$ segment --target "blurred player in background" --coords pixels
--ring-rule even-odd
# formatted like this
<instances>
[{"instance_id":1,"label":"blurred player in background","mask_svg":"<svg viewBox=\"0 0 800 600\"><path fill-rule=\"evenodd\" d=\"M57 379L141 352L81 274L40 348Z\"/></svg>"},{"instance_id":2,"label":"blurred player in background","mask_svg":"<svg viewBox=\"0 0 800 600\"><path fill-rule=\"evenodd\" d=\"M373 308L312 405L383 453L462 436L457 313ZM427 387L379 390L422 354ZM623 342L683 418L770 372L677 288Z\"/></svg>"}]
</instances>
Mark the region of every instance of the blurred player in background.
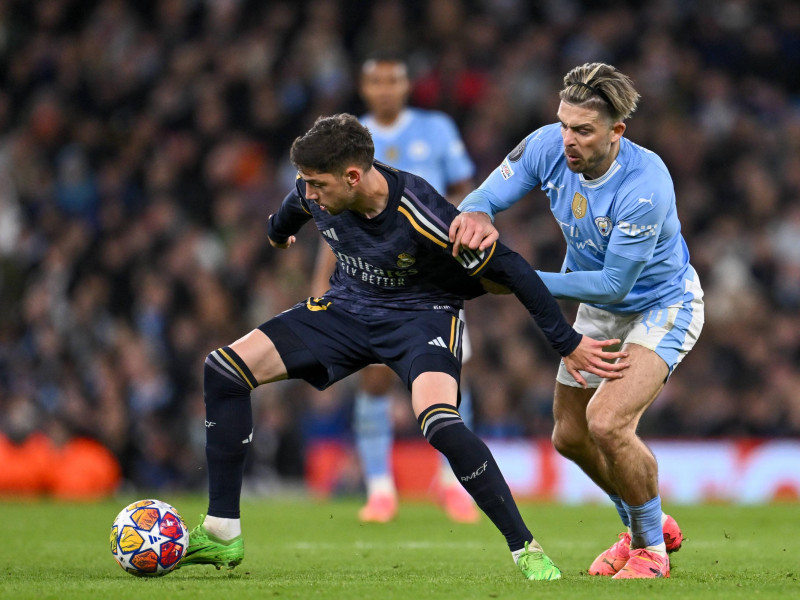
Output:
<instances>
[{"instance_id":1,"label":"blurred player in background","mask_svg":"<svg viewBox=\"0 0 800 600\"><path fill-rule=\"evenodd\" d=\"M208 516L190 533L190 543L182 565L211 564L233 568L245 558L239 509L245 459L254 435L250 391L259 385L290 378L302 379L322 390L370 364L381 363L391 367L411 393L412 408L427 441L447 458L460 483L504 536L516 564L527 580L560 579L560 572L528 531L509 489L486 444L465 426L458 410L463 323L459 316L464 300L484 294L483 278L513 291L565 362L565 370L584 383L580 368L603 377L621 377L627 363L610 364L603 359L623 358L626 353L603 350L620 340L597 341L577 333L564 318L554 298L523 258L498 242L482 253L466 250L454 258L448 239L449 224L459 211L421 178L374 161L374 150L369 132L352 114L322 118L291 146L291 161L299 169L297 182L269 223L269 241L276 248L290 248L299 229L311 219L339 260L327 295L300 302L229 345L210 352L204 366L205 427L209 483Z\"/></svg>"},{"instance_id":2,"label":"blurred player in background","mask_svg":"<svg viewBox=\"0 0 800 600\"><path fill-rule=\"evenodd\" d=\"M453 120L444 113L407 107L411 86L406 64L400 57L387 55L369 59L362 66L360 92L369 112L359 119L370 130L374 142L376 159L399 169L413 173L428 181L436 190L457 205L473 187L474 166L467 153ZM367 503L359 512L359 519L365 522L387 522L393 519L399 507L391 462L393 431L391 392L399 383L396 376L385 366L366 367L360 374L359 387L355 400L354 431L357 451L365 478ZM452 521L470 523L478 520L479 514L473 502L456 480L446 460L442 458L438 475L433 487L435 495ZM337 261L326 244L321 244L312 282L312 296L322 296L329 287L329 279ZM469 388L462 386L461 415L468 427L472 424L472 403ZM464 363L470 358L469 337L465 334Z\"/></svg>"},{"instance_id":3,"label":"blurred player in background","mask_svg":"<svg viewBox=\"0 0 800 600\"><path fill-rule=\"evenodd\" d=\"M581 301L574 328L588 336L623 339L623 349L630 353L631 368L624 379L605 381L587 375L588 389L583 387L560 366L555 390L553 443L558 451L578 464L610 497L628 530L590 566L590 574L629 578L669 577L669 552L679 549L684 538L675 520L662 513L656 458L635 432L640 418L662 390L672 371L693 347L702 329L704 312L703 293L680 230L673 184L666 166L656 154L624 139L625 121L635 111L639 97L630 79L610 65L593 63L574 68L565 77L557 115L559 122L540 128L525 138L475 192L471 193L459 207L463 214L452 223L450 235L456 253L463 246L474 249L491 247L498 235L491 222L495 213L510 207L537 185L545 191L568 246L561 272L539 274L554 297Z\"/></svg>"}]
</instances>

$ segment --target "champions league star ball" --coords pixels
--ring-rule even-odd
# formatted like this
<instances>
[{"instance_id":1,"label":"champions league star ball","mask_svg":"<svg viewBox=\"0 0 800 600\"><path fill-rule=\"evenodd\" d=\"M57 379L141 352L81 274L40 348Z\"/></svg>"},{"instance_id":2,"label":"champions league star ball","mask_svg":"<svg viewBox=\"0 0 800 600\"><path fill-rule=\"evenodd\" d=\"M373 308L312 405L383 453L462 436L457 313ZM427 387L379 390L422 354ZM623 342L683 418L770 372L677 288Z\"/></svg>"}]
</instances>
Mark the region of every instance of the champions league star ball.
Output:
<instances>
[{"instance_id":1,"label":"champions league star ball","mask_svg":"<svg viewBox=\"0 0 800 600\"><path fill-rule=\"evenodd\" d=\"M124 508L117 516L111 528L110 537L111 552L119 565L130 574L138 576L163 576L176 568L187 551L189 540L189 532L183 520L175 508L164 502L152 498L135 502Z\"/></svg>"}]
</instances>

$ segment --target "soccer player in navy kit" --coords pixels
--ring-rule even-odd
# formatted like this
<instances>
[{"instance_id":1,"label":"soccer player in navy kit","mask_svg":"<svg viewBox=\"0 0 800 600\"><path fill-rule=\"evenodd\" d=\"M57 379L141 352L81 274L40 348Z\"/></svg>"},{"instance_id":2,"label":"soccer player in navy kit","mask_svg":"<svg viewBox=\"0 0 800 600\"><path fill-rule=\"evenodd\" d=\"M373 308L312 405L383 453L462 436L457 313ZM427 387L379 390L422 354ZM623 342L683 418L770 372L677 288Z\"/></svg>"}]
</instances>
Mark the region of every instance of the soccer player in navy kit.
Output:
<instances>
[{"instance_id":1,"label":"soccer player in navy kit","mask_svg":"<svg viewBox=\"0 0 800 600\"><path fill-rule=\"evenodd\" d=\"M669 553L680 548L683 536L675 520L661 511L656 458L635 432L640 418L662 390L666 380L697 341L704 318L703 292L680 230L673 184L666 166L656 154L624 139L625 121L635 110L639 97L630 79L608 64L592 63L573 68L565 77L557 114L559 122L539 128L524 139L486 180L459 207L462 213L451 225L450 237L457 253L463 246L477 251L490 247L498 237L489 217L509 207L538 185L548 195L551 210L567 242L567 253L560 273L539 273L554 297L581 301L574 328L594 337L621 338L630 355L630 368L624 379L603 381L587 375L588 390L561 366L558 373L554 401L555 426L552 439L557 450L578 464L610 497L628 530L590 565L589 574L612 576L617 579L669 577Z\"/></svg>"},{"instance_id":2,"label":"soccer player in navy kit","mask_svg":"<svg viewBox=\"0 0 800 600\"><path fill-rule=\"evenodd\" d=\"M365 60L361 68L360 94L369 111L359 119L371 132L377 160L421 177L456 206L473 189L472 180L475 169L453 120L443 112L407 107L411 86L406 63L395 55L378 55ZM392 468L391 454L393 438L393 425L391 413L391 391L398 383L395 374L382 364L364 368L359 374L353 418L353 430L355 445L365 479L367 502L358 512L360 521L383 523L391 521L398 511L398 501ZM437 499L450 519L456 522L475 523L480 515L474 504L455 478L443 456L433 487ZM312 280L312 295L321 296L328 290L330 278L335 269L336 259L327 244L321 244ZM461 385L462 399L459 410L466 425L471 428L473 411L470 390ZM468 330L464 330L464 364L469 360L470 350Z\"/></svg>"},{"instance_id":3,"label":"soccer player in navy kit","mask_svg":"<svg viewBox=\"0 0 800 600\"><path fill-rule=\"evenodd\" d=\"M369 131L350 114L318 119L313 128L293 143L290 157L298 170L298 183L269 222L269 242L280 249L291 246L300 227L312 218L338 259L331 287L324 297L310 298L278 315L240 339L207 355L204 371L209 499L207 517L193 530L182 566L200 564L235 567L244 557L239 505L244 461L253 432L250 391L259 385L289 378L301 378L321 390L369 364L382 363L392 368L411 391L413 409L428 442L446 456L460 482L505 537L515 563L526 578L540 580L559 579L560 573L525 526L508 487L487 446L462 424L458 410L462 323L458 315L464 300L483 294L482 277L513 292L533 316L553 347L564 357L565 369L581 382L581 370L603 377L620 378L627 363L611 364L604 361L626 357L624 352L609 352L604 349L620 340L599 341L577 334L565 321L555 301L523 258L497 242L480 252L466 250L453 257L448 239L449 224L459 212L421 178L372 161L374 151Z\"/></svg>"}]
</instances>

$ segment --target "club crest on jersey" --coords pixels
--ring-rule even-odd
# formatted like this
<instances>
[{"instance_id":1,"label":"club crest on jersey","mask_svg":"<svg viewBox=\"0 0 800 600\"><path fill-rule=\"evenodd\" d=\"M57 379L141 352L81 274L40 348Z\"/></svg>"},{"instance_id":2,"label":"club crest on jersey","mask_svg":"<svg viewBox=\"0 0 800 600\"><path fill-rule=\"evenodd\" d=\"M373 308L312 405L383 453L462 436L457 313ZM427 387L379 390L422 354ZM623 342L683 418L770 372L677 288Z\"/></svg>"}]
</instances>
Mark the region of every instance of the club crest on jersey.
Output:
<instances>
[{"instance_id":1,"label":"club crest on jersey","mask_svg":"<svg viewBox=\"0 0 800 600\"><path fill-rule=\"evenodd\" d=\"M507 180L514 175L514 172L510 165L508 158L504 159L499 168L501 174L504 179Z\"/></svg>"},{"instance_id":2,"label":"club crest on jersey","mask_svg":"<svg viewBox=\"0 0 800 600\"><path fill-rule=\"evenodd\" d=\"M400 268L407 268L413 265L417 261L414 257L410 255L405 253L401 253L398 257L396 264Z\"/></svg>"},{"instance_id":3,"label":"club crest on jersey","mask_svg":"<svg viewBox=\"0 0 800 600\"><path fill-rule=\"evenodd\" d=\"M595 218L595 222L597 227L599 231L604 237L609 235L612 227L610 217L605 216Z\"/></svg>"},{"instance_id":4,"label":"club crest on jersey","mask_svg":"<svg viewBox=\"0 0 800 600\"><path fill-rule=\"evenodd\" d=\"M586 215L587 211L587 198L578 192L575 192L572 201L572 212L576 219L581 219Z\"/></svg>"}]
</instances>

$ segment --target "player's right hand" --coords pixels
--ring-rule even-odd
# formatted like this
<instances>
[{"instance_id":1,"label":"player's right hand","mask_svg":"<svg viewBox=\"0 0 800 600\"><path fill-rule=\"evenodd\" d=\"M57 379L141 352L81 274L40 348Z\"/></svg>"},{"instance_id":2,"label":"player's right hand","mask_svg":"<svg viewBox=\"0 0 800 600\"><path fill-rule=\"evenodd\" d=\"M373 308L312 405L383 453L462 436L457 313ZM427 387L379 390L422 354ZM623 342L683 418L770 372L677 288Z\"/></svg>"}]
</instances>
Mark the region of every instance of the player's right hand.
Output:
<instances>
[{"instance_id":1,"label":"player's right hand","mask_svg":"<svg viewBox=\"0 0 800 600\"><path fill-rule=\"evenodd\" d=\"M499 237L499 233L493 224L489 215L482 212L467 212L458 214L451 223L449 231L449 238L453 245L452 255L457 258L462 246L473 250L489 248Z\"/></svg>"},{"instance_id":2,"label":"player's right hand","mask_svg":"<svg viewBox=\"0 0 800 600\"><path fill-rule=\"evenodd\" d=\"M272 247L282 249L286 249L296 242L296 236L290 236L285 242L281 243L276 242L267 235L268 241ZM273 214L269 214L268 221L272 220Z\"/></svg>"},{"instance_id":3,"label":"player's right hand","mask_svg":"<svg viewBox=\"0 0 800 600\"><path fill-rule=\"evenodd\" d=\"M296 236L291 236L283 243L278 243L274 241L268 237L269 242L272 247L282 249L287 249L296 242Z\"/></svg>"},{"instance_id":4,"label":"player's right hand","mask_svg":"<svg viewBox=\"0 0 800 600\"><path fill-rule=\"evenodd\" d=\"M631 363L621 360L628 357L628 353L624 351L605 351L606 347L619 345L621 340L617 339L599 341L584 335L578 347L570 354L563 358L567 370L582 387L586 388L587 384L580 371L588 372L606 379L618 379L623 377L623 371L629 367ZM606 362L616 360L617 362Z\"/></svg>"}]
</instances>

